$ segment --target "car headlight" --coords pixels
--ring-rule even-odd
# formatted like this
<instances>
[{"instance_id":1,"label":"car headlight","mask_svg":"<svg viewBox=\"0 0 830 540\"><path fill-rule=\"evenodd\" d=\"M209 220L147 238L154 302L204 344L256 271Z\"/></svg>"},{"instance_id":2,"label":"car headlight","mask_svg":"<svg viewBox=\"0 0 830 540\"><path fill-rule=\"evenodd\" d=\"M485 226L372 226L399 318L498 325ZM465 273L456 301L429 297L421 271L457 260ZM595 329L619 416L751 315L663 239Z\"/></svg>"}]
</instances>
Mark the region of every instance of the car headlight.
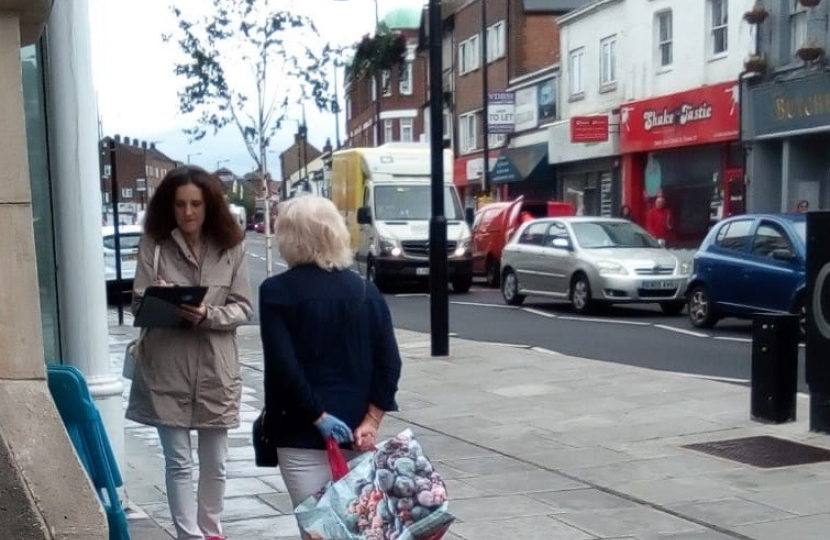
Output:
<instances>
[{"instance_id":1,"label":"car headlight","mask_svg":"<svg viewBox=\"0 0 830 540\"><path fill-rule=\"evenodd\" d=\"M454 252L454 256L461 257L465 255L469 252L470 248L470 239L466 239L459 242Z\"/></svg>"},{"instance_id":2,"label":"car headlight","mask_svg":"<svg viewBox=\"0 0 830 540\"><path fill-rule=\"evenodd\" d=\"M596 263L596 266L600 275L627 275L628 271L624 267L618 263L611 261L600 261Z\"/></svg>"},{"instance_id":3,"label":"car headlight","mask_svg":"<svg viewBox=\"0 0 830 540\"><path fill-rule=\"evenodd\" d=\"M378 244L379 250L381 255L390 255L394 257L398 257L402 255L402 251L397 241L398 240L380 237L378 239Z\"/></svg>"},{"instance_id":4,"label":"car headlight","mask_svg":"<svg viewBox=\"0 0 830 540\"><path fill-rule=\"evenodd\" d=\"M693 262L691 261L683 261L679 266L679 274L682 275L688 275L692 272Z\"/></svg>"}]
</instances>

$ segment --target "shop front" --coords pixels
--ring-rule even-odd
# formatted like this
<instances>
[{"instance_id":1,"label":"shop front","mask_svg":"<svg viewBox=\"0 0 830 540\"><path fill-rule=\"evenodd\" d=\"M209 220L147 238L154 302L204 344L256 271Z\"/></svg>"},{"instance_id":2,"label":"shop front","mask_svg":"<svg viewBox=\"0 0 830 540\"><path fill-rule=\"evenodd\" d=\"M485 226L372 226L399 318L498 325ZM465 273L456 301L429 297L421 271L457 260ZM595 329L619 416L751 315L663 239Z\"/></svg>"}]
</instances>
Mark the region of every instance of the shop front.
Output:
<instances>
[{"instance_id":1,"label":"shop front","mask_svg":"<svg viewBox=\"0 0 830 540\"><path fill-rule=\"evenodd\" d=\"M502 150L491 172L490 178L493 189L499 193L499 200L512 200L523 195L529 200L547 200L555 197L555 178L548 164L547 156L548 148L546 143L525 146L507 147Z\"/></svg>"},{"instance_id":2,"label":"shop front","mask_svg":"<svg viewBox=\"0 0 830 540\"><path fill-rule=\"evenodd\" d=\"M558 184L557 198L573 205L577 215L598 216L617 216L621 197L619 166L619 148L618 123L607 114L599 114L588 117L575 117L553 124L548 131L548 151L549 163L555 167Z\"/></svg>"},{"instance_id":3,"label":"shop front","mask_svg":"<svg viewBox=\"0 0 830 540\"><path fill-rule=\"evenodd\" d=\"M748 87L746 94L746 105L743 126L744 139L747 147L748 206L752 212L792 212L802 201L806 201L808 210L830 209L830 75L821 73L791 80L765 83Z\"/></svg>"},{"instance_id":4,"label":"shop front","mask_svg":"<svg viewBox=\"0 0 830 540\"><path fill-rule=\"evenodd\" d=\"M482 186L483 182L484 158L482 153L465 156L457 157L454 162L453 180L465 209L477 209L480 205L493 200L486 196ZM491 175L500 154L500 150L490 150L488 162Z\"/></svg>"},{"instance_id":5,"label":"shop front","mask_svg":"<svg viewBox=\"0 0 830 540\"><path fill-rule=\"evenodd\" d=\"M620 109L620 150L623 156L623 204L630 206L634 220L644 225L648 213L662 197L669 214L666 242L672 247L695 249L706 235L712 223L727 216L744 213L745 203L743 172L743 153L739 141L739 94L737 82L732 81L674 94L623 104Z\"/></svg>"}]
</instances>

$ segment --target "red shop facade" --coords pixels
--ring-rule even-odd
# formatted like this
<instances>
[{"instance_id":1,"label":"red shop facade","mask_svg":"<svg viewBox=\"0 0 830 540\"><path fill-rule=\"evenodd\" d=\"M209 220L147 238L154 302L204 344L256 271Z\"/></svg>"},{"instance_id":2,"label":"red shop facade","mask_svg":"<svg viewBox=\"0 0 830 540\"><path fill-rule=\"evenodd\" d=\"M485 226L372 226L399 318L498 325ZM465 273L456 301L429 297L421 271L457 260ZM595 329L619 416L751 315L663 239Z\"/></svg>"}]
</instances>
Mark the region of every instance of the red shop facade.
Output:
<instances>
[{"instance_id":1,"label":"red shop facade","mask_svg":"<svg viewBox=\"0 0 830 540\"><path fill-rule=\"evenodd\" d=\"M658 197L663 197L671 213L672 230L667 242L670 247L696 249L715 221L744 211L743 153L739 140L739 97L737 80L621 105L620 147L623 169L623 202L631 208L634 219L644 225L648 210L653 207Z\"/></svg>"}]
</instances>

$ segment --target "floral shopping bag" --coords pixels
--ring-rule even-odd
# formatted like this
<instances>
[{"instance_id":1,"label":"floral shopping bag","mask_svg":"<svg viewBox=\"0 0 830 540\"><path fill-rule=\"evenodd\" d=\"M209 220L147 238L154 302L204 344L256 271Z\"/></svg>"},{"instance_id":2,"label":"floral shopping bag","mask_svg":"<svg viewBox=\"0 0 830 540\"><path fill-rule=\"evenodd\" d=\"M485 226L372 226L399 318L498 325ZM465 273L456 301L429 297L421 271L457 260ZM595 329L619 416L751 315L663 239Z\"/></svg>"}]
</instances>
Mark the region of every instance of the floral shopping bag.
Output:
<instances>
[{"instance_id":1,"label":"floral shopping bag","mask_svg":"<svg viewBox=\"0 0 830 540\"><path fill-rule=\"evenodd\" d=\"M316 495L303 502L294 510L304 540L439 540L447 531L454 518L449 512L445 485L409 429L381 443L374 452L367 452L352 460L347 467L339 448L333 443L328 444L330 463L334 480Z\"/></svg>"}]
</instances>

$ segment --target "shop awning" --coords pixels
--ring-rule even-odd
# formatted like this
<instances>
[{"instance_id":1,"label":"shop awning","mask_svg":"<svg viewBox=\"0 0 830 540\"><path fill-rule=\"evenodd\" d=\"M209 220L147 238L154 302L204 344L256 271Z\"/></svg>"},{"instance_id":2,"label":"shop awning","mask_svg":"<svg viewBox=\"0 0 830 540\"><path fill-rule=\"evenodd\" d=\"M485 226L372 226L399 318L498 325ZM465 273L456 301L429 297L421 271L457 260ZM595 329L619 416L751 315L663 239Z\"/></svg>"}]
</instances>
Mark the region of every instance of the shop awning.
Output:
<instances>
[{"instance_id":1,"label":"shop awning","mask_svg":"<svg viewBox=\"0 0 830 540\"><path fill-rule=\"evenodd\" d=\"M542 143L528 146L512 148L505 148L495 164L491 174L491 182L495 184L521 181L531 177L542 164L547 165L548 143Z\"/></svg>"}]
</instances>

